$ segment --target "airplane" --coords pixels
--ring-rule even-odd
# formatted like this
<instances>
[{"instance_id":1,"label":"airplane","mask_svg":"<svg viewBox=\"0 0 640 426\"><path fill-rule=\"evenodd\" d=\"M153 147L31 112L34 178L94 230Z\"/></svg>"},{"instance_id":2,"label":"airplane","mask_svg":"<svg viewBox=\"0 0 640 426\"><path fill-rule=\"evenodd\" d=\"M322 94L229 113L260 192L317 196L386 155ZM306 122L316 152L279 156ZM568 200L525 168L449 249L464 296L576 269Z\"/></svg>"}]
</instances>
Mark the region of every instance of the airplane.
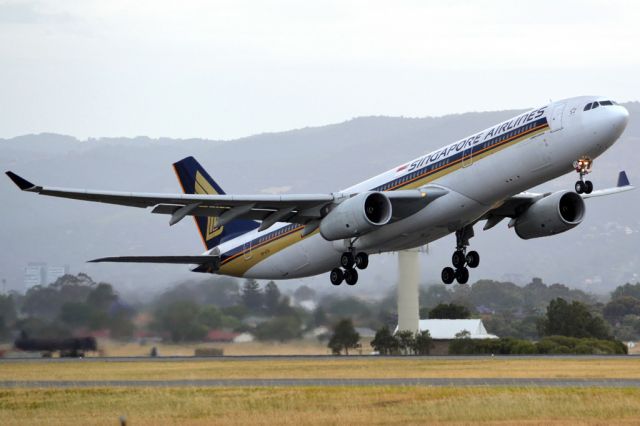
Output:
<instances>
[{"instance_id":1,"label":"airplane","mask_svg":"<svg viewBox=\"0 0 640 426\"><path fill-rule=\"evenodd\" d=\"M617 187L599 190L585 176L592 170L593 160L618 141L628 122L629 114L625 108L606 97L582 96L559 101L528 111L405 163L367 180L337 192L322 194L228 195L192 156L172 164L184 194L135 193L47 187L36 185L10 171L6 173L21 190L42 195L152 209L152 213L170 215L169 225L193 215L206 250L202 255L168 256L128 256L98 258L89 262L126 262L190 264L191 271L257 279L288 279L312 276L328 272L331 283L354 285L358 280L358 272L367 268L370 255L419 247L454 233L457 241L450 265L442 269L441 278L445 284L469 282L469 269L479 266L479 253L468 250L476 223L484 221L484 230L489 230L508 217L508 226L522 239L545 237L568 231L582 223L586 209L584 199L620 193L634 189L624 171L619 172ZM531 188L572 171L579 173L573 189L542 193L525 192Z\"/></svg>"}]
</instances>

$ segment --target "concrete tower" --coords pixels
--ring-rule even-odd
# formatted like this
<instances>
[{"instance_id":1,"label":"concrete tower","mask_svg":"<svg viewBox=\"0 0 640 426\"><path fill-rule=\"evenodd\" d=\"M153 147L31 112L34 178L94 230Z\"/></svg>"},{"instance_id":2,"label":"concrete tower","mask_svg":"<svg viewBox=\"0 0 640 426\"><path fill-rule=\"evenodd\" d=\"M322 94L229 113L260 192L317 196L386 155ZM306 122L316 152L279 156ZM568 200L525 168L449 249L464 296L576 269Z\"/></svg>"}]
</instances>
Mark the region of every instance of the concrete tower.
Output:
<instances>
[{"instance_id":1,"label":"concrete tower","mask_svg":"<svg viewBox=\"0 0 640 426\"><path fill-rule=\"evenodd\" d=\"M406 330L416 333L419 329L419 280L420 274L419 253L419 249L398 251L399 280L397 288L397 294L398 330Z\"/></svg>"}]
</instances>

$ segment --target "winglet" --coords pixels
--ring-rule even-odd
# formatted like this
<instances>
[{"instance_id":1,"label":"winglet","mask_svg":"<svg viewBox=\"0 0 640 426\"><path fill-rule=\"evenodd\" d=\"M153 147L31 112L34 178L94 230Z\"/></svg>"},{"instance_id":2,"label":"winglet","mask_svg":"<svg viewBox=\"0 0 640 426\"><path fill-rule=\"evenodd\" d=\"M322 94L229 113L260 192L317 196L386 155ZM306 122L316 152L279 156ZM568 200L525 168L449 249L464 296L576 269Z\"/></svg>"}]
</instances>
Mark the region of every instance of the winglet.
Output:
<instances>
[{"instance_id":1,"label":"winglet","mask_svg":"<svg viewBox=\"0 0 640 426\"><path fill-rule=\"evenodd\" d=\"M617 187L629 186L630 184L630 182L625 171L620 171L619 174L618 178Z\"/></svg>"},{"instance_id":2,"label":"winglet","mask_svg":"<svg viewBox=\"0 0 640 426\"><path fill-rule=\"evenodd\" d=\"M37 186L16 174L10 171L7 171L6 174L21 190L26 191L34 188Z\"/></svg>"}]
</instances>

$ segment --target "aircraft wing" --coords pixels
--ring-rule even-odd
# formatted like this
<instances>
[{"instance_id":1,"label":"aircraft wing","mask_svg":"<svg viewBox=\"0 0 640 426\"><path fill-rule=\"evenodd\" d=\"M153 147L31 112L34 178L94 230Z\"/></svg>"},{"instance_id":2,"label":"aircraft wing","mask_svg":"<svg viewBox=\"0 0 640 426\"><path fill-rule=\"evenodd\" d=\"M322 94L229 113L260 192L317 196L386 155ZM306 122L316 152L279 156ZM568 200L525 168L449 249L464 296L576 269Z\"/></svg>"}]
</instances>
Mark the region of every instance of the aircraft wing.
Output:
<instances>
[{"instance_id":1,"label":"aircraft wing","mask_svg":"<svg viewBox=\"0 0 640 426\"><path fill-rule=\"evenodd\" d=\"M221 226L235 219L247 219L263 221L259 230L265 230L277 222L285 222L301 224L311 224L310 231L316 229L319 221L328 212L327 208L332 204L341 202L351 195L338 193L334 194L232 195L174 194L123 192L49 187L34 184L14 173L9 171L7 175L21 190L49 196L143 208L152 207L152 213L171 215L170 226L189 216L211 216L219 218L217 224ZM393 205L394 213L393 221L399 220L416 212L438 197L444 195L446 190L436 187L429 187L419 190L406 190L385 192Z\"/></svg>"},{"instance_id":2,"label":"aircraft wing","mask_svg":"<svg viewBox=\"0 0 640 426\"><path fill-rule=\"evenodd\" d=\"M523 192L505 200L499 205L495 207L479 220L487 220L483 229L487 230L495 226L505 218L515 218L535 202L551 194L552 193L539 193ZM589 194L581 194L582 198L586 199L603 196L616 194L636 189L630 183L625 171L619 171L617 186L595 191Z\"/></svg>"}]
</instances>

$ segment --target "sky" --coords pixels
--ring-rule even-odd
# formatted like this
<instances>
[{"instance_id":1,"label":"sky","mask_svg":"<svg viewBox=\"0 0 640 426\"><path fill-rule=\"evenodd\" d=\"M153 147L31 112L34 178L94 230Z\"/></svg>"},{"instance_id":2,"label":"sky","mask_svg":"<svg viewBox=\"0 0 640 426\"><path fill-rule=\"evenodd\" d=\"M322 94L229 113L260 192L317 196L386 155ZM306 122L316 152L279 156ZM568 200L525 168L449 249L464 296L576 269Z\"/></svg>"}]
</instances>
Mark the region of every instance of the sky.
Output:
<instances>
[{"instance_id":1,"label":"sky","mask_svg":"<svg viewBox=\"0 0 640 426\"><path fill-rule=\"evenodd\" d=\"M359 116L382 115L419 117L478 111L534 107L557 99L580 95L605 95L619 101L640 100L640 2L615 0L601 1L419 1L310 1L82 0L16 1L0 0L0 138L43 132L67 134L79 138L117 136L229 139L260 133L340 122Z\"/></svg>"}]
</instances>

